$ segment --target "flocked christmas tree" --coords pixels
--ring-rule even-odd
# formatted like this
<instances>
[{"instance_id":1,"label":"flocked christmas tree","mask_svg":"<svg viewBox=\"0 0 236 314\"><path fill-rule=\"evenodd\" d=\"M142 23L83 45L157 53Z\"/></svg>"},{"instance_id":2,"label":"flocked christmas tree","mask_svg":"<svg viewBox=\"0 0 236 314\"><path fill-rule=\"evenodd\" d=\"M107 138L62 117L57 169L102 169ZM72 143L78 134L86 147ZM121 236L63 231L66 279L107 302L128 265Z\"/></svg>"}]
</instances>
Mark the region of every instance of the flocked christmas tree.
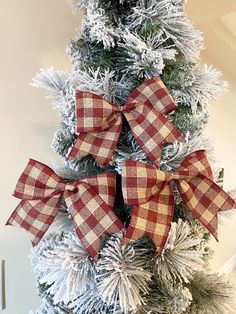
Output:
<instances>
[{"instance_id":1,"label":"flocked christmas tree","mask_svg":"<svg viewBox=\"0 0 236 314\"><path fill-rule=\"evenodd\" d=\"M204 149L211 161L212 149L210 142L202 136L202 132L208 120L208 105L217 99L226 90L226 83L220 80L221 74L207 65L200 67L197 63L202 46L202 37L200 32L194 29L184 12L184 0L70 0L73 10L84 10L84 18L81 31L76 39L71 41L67 49L72 65L72 73L68 74L51 68L42 70L36 76L33 83L35 87L45 88L55 107L59 108L61 123L52 144L53 148L64 159L65 167L55 167L55 172L67 182L78 180L105 173L116 174L116 191L113 211L128 232L118 227L115 233L104 232L104 236L99 238L99 252L96 256L82 243L75 231L72 214L68 209L68 202L62 201L60 211L44 236L33 248L31 256L33 268L37 277L39 293L43 300L42 306L31 314L113 314L165 314L195 313L216 314L230 313L231 288L219 275L210 273L208 267L209 254L208 241L213 231L209 221L204 223L205 210L199 213L194 210L194 195L187 202L183 189L191 174L183 184L174 177L179 170L189 166L189 158L199 158L200 168L206 165ZM158 234L164 223L159 221L154 212L161 217L166 195L157 191L166 189L174 195L174 213L167 213L167 225L160 240L154 231ZM141 212L148 211L155 216L157 229L145 226L142 234L142 224L148 221ZM155 142L162 158L154 160L150 154L150 138L158 139L160 143ZM110 150L112 154L106 159L107 144L104 139L115 134L119 142ZM136 188L136 193L146 194L146 201L137 205L130 195L132 188ZM103 111L88 109L91 115L82 121L81 116L91 104L107 107ZM169 128L161 136L148 131L155 122L157 127ZM101 119L109 124L106 128L89 130L91 124L101 123ZM142 186L142 170L147 172L146 186ZM89 133L91 143L89 150L84 140ZM133 168L137 169L136 187L132 182L135 176ZM80 122L89 125L82 133ZM137 109L142 98L146 107L141 104L142 112ZM158 177L168 172L165 182ZM135 120L132 109L141 114ZM219 173L214 168L213 174L215 181ZM159 122L152 120L154 111ZM109 119L105 115L107 110L111 110ZM211 177L210 171L206 169L205 175ZM148 181L151 174L155 184ZM150 89L160 100L150 94ZM201 176L201 183L208 181ZM118 128L110 130L117 123ZM144 82L146 89L140 88ZM150 115L149 121L144 120Z\"/></svg>"}]
</instances>

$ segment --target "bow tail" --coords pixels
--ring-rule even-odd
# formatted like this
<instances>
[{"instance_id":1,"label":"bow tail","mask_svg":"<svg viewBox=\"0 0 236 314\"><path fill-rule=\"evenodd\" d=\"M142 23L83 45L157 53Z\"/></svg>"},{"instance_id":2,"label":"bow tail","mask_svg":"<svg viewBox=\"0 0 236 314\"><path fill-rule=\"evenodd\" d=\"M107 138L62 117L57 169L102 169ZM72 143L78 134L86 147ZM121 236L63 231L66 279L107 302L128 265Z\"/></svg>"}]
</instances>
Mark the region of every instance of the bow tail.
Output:
<instances>
[{"instance_id":1,"label":"bow tail","mask_svg":"<svg viewBox=\"0 0 236 314\"><path fill-rule=\"evenodd\" d=\"M116 216L111 209L93 189L85 184L81 184L78 187L78 194L70 194L68 191L65 197L65 200L68 207L72 216L76 232L78 236L85 248L89 255L95 260L97 259L98 253L100 249L100 242L105 235L117 232L121 232L124 228L124 227L120 220Z\"/></svg>"},{"instance_id":2,"label":"bow tail","mask_svg":"<svg viewBox=\"0 0 236 314\"><path fill-rule=\"evenodd\" d=\"M174 203L173 186L169 184L163 187L158 195L153 197L150 201L137 207L137 206L134 207L130 223L127 229L123 242L125 244L138 239L146 234L148 234L155 244L157 248L162 250L166 242L171 225L172 220L174 212Z\"/></svg>"},{"instance_id":3,"label":"bow tail","mask_svg":"<svg viewBox=\"0 0 236 314\"><path fill-rule=\"evenodd\" d=\"M163 114L167 114L174 110L177 106L174 102L173 99L159 76L155 76L150 79L146 80L129 95L127 102L130 103L143 103L147 104L152 107L153 105L157 111L163 113Z\"/></svg>"},{"instance_id":4,"label":"bow tail","mask_svg":"<svg viewBox=\"0 0 236 314\"><path fill-rule=\"evenodd\" d=\"M218 235L217 231L218 227L218 219L217 215L219 211L224 211L229 210L236 207L236 203L224 190L211 180L207 178L200 177L196 177L189 182L183 181L177 183L177 185L183 200L186 205L193 214L209 231L215 238L218 242Z\"/></svg>"},{"instance_id":5,"label":"bow tail","mask_svg":"<svg viewBox=\"0 0 236 314\"><path fill-rule=\"evenodd\" d=\"M33 246L37 244L41 239L44 235L55 218L60 208L61 200L61 195L55 196L47 199L41 200L22 200L16 208L5 225L9 225L19 227L25 229L28 233Z\"/></svg>"},{"instance_id":6,"label":"bow tail","mask_svg":"<svg viewBox=\"0 0 236 314\"><path fill-rule=\"evenodd\" d=\"M69 159L73 159L77 157L81 158L91 154L96 161L99 166L103 167L107 166L111 158L117 144L120 135L122 124L121 119L117 119L114 124L108 129L102 131L96 132L79 133L76 139L74 144L71 149L68 156Z\"/></svg>"}]
</instances>

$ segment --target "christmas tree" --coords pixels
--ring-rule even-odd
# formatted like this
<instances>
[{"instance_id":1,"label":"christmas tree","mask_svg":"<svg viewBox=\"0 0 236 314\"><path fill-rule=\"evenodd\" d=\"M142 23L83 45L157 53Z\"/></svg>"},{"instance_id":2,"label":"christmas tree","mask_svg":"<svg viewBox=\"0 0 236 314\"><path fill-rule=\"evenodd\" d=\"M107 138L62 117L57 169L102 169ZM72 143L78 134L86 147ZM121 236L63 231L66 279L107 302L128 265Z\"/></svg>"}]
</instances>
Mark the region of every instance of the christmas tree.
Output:
<instances>
[{"instance_id":1,"label":"christmas tree","mask_svg":"<svg viewBox=\"0 0 236 314\"><path fill-rule=\"evenodd\" d=\"M64 165L53 170L34 160L30 161L16 187L15 195L23 200L9 220L8 224L20 226L29 231L34 246L31 255L32 265L37 278L39 293L43 300L42 306L30 314L181 314L215 314L230 313L231 288L224 278L210 272L208 262L212 252L207 245L211 234L217 238L217 214L235 207L235 201L216 184L218 172L207 159L212 160L212 149L210 141L201 135L209 119L208 105L217 99L226 89L226 82L220 80L221 73L206 65L201 66L197 64L202 47L202 34L192 26L185 13L184 0L70 0L73 11L84 10L84 19L79 35L69 43L67 50L72 64L71 75L51 68L41 70L33 80L33 86L46 89L55 107L59 109L61 122L52 143L53 148L63 159ZM33 193L30 184L35 187Z\"/></svg>"}]
</instances>

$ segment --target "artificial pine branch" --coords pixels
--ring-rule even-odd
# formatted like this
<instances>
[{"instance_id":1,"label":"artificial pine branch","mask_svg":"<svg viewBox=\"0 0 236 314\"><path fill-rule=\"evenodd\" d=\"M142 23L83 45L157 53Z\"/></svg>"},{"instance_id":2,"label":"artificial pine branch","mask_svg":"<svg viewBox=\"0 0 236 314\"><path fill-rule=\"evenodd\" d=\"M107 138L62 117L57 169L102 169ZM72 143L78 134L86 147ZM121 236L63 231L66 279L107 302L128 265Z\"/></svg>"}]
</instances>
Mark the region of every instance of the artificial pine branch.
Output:
<instances>
[{"instance_id":1,"label":"artificial pine branch","mask_svg":"<svg viewBox=\"0 0 236 314\"><path fill-rule=\"evenodd\" d=\"M151 163L138 144L125 120L116 150L108 167L101 170L90 155L81 159L65 160L76 137L75 101L74 94L78 91L92 92L119 106L125 103L130 93L146 79L159 74L177 104L177 109L167 117L179 129L186 139L186 143L165 143L162 148L161 169L165 171L175 171L187 154L199 149L206 149L210 154L212 147L208 140L201 136L208 119L208 104L217 99L225 89L226 83L219 80L221 73L207 66L199 67L196 63L203 45L200 32L195 30L184 13L184 0L69 0L75 12L83 8L85 14L82 29L66 48L72 64L72 71L70 75L51 69L42 70L35 78L34 85L46 89L55 107L59 109L61 120L60 126L54 137L53 148L63 158L64 167L55 167L59 175L68 181L91 176L104 171L117 172L117 190L114 211L124 224L128 226L132 213L132 206L127 206L124 202L121 190L122 161L129 159ZM224 305L231 296L229 287L220 278L202 272L210 255L208 246L209 234L187 209L176 191L174 220L166 246L162 253L158 252L148 235L127 246L121 247L122 234L104 237L98 261L95 265L89 258L74 233L72 223L65 204L62 206L60 216L51 226L48 233L32 251L32 263L40 284L39 290L45 301L41 308L32 314L190 314L221 314L225 309ZM211 305L208 313L205 307L206 303Z\"/></svg>"}]
</instances>

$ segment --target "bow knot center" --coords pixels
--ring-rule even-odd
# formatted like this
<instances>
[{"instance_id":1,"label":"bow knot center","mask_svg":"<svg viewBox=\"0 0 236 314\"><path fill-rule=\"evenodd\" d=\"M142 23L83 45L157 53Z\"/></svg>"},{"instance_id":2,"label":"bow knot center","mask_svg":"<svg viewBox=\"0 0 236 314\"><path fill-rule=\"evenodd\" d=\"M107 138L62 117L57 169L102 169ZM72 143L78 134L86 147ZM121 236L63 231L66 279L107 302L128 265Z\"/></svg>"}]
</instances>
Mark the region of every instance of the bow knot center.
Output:
<instances>
[{"instance_id":1,"label":"bow knot center","mask_svg":"<svg viewBox=\"0 0 236 314\"><path fill-rule=\"evenodd\" d=\"M65 189L65 190L73 192L74 191L77 189L77 185L76 187L75 184L71 182L67 183L66 182Z\"/></svg>"},{"instance_id":2,"label":"bow knot center","mask_svg":"<svg viewBox=\"0 0 236 314\"><path fill-rule=\"evenodd\" d=\"M186 180L190 178L189 176L189 172L183 171L180 174L178 171L174 172L166 172L159 170L158 169L157 174L158 181L162 182L166 182L168 183L174 180Z\"/></svg>"},{"instance_id":3,"label":"bow knot center","mask_svg":"<svg viewBox=\"0 0 236 314\"><path fill-rule=\"evenodd\" d=\"M118 107L117 106L118 112L124 113L122 112L129 112L133 110L136 106L136 103L127 103L123 105L122 105Z\"/></svg>"}]
</instances>

